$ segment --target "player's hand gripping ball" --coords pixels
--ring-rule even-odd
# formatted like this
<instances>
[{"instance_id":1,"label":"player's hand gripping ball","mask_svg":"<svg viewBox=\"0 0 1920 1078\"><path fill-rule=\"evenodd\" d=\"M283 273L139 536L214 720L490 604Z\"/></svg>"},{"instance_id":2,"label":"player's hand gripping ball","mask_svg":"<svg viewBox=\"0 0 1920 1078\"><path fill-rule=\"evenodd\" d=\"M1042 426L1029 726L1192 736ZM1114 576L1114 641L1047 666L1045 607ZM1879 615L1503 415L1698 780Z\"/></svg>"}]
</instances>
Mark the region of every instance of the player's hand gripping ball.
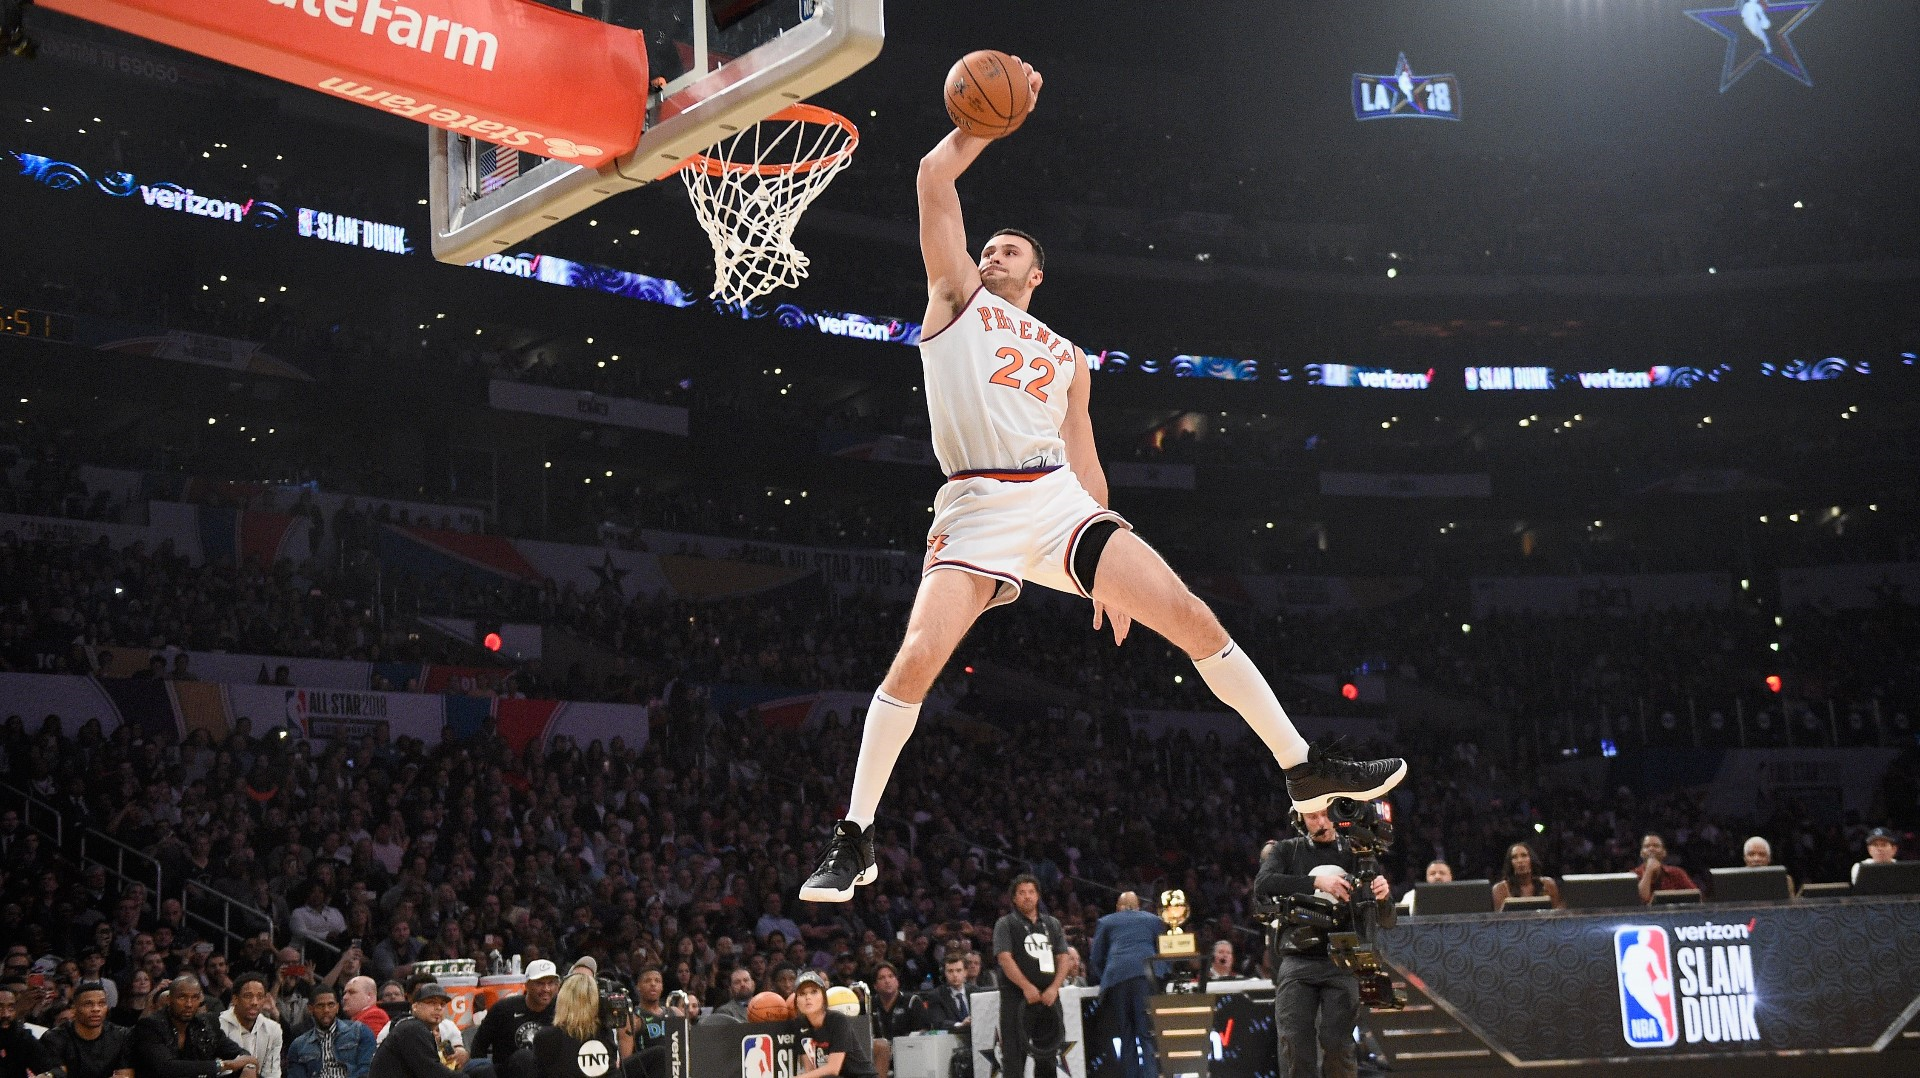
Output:
<instances>
[{"instance_id":1,"label":"player's hand gripping ball","mask_svg":"<svg viewBox=\"0 0 1920 1078\"><path fill-rule=\"evenodd\" d=\"M955 126L967 135L985 139L999 139L1018 129L1030 113L1040 85L1040 77L1016 57L994 50L979 50L966 55L950 69L944 86L947 111Z\"/></svg>"}]
</instances>

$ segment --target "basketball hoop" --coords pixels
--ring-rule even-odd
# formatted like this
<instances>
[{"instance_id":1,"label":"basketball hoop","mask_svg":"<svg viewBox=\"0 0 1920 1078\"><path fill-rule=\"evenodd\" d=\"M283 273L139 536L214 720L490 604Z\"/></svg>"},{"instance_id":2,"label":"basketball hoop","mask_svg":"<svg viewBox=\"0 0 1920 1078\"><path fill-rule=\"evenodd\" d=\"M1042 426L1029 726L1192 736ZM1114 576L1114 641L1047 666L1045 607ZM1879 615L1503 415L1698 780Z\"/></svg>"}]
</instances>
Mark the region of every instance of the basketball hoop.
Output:
<instances>
[{"instance_id":1,"label":"basketball hoop","mask_svg":"<svg viewBox=\"0 0 1920 1078\"><path fill-rule=\"evenodd\" d=\"M781 287L794 287L808 275L809 258L792 244L793 233L804 210L849 162L858 142L858 129L846 118L818 106L795 103L694 156L680 170L700 222L711 240L717 273L711 297L741 305Z\"/></svg>"}]
</instances>

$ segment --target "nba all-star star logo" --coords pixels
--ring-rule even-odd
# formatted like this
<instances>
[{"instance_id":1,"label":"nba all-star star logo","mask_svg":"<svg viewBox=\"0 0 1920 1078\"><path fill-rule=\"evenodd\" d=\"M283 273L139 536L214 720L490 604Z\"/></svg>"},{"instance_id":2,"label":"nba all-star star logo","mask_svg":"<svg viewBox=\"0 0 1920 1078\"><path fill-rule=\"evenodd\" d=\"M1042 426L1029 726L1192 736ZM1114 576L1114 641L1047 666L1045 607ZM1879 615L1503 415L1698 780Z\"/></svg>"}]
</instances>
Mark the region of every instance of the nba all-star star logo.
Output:
<instances>
[{"instance_id":1,"label":"nba all-star star logo","mask_svg":"<svg viewBox=\"0 0 1920 1078\"><path fill-rule=\"evenodd\" d=\"M1405 53L1400 53L1394 74L1381 75L1357 73L1353 75L1352 91L1354 114L1357 120L1388 118L1424 118L1461 120L1461 104L1458 80L1453 74L1415 75Z\"/></svg>"},{"instance_id":2,"label":"nba all-star star logo","mask_svg":"<svg viewBox=\"0 0 1920 1078\"><path fill-rule=\"evenodd\" d=\"M1818 9L1825 0L1741 0L1729 6L1685 11L1688 16L1727 39L1719 91L1725 92L1763 60L1810 88L1813 83L1789 35Z\"/></svg>"}]
</instances>

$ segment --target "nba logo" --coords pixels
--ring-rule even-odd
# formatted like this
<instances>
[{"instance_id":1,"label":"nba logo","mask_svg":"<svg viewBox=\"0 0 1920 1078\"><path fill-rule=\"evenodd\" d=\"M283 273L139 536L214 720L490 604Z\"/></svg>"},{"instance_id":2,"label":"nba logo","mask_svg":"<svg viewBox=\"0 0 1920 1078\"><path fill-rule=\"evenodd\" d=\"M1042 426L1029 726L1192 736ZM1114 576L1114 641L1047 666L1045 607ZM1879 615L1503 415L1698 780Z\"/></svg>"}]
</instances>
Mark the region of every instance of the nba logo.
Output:
<instances>
[{"instance_id":1,"label":"nba logo","mask_svg":"<svg viewBox=\"0 0 1920 1078\"><path fill-rule=\"evenodd\" d=\"M742 1078L774 1078L776 1069L774 1037L767 1034L745 1036L742 1041Z\"/></svg>"},{"instance_id":2,"label":"nba logo","mask_svg":"<svg viewBox=\"0 0 1920 1078\"><path fill-rule=\"evenodd\" d=\"M1674 1045L1678 1035L1668 934L1664 928L1656 926L1622 926L1615 930L1614 945L1625 1041L1635 1048L1658 1048Z\"/></svg>"}]
</instances>

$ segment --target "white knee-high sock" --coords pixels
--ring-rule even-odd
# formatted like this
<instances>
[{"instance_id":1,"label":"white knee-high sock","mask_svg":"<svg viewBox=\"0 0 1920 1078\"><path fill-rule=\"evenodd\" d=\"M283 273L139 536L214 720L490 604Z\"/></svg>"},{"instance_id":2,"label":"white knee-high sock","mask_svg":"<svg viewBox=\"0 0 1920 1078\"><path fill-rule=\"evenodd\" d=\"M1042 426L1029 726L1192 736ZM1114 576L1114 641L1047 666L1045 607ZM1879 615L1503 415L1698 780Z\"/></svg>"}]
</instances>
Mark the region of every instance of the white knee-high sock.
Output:
<instances>
[{"instance_id":1,"label":"white knee-high sock","mask_svg":"<svg viewBox=\"0 0 1920 1078\"><path fill-rule=\"evenodd\" d=\"M1245 652L1231 640L1219 653L1195 661L1196 670L1216 696L1241 715L1266 745L1283 769L1305 762L1309 746L1290 721L1272 690Z\"/></svg>"},{"instance_id":2,"label":"white knee-high sock","mask_svg":"<svg viewBox=\"0 0 1920 1078\"><path fill-rule=\"evenodd\" d=\"M871 826L880 801L900 753L916 727L921 704L899 701L877 690L870 705L865 722L852 790L847 818L863 828Z\"/></svg>"}]
</instances>

